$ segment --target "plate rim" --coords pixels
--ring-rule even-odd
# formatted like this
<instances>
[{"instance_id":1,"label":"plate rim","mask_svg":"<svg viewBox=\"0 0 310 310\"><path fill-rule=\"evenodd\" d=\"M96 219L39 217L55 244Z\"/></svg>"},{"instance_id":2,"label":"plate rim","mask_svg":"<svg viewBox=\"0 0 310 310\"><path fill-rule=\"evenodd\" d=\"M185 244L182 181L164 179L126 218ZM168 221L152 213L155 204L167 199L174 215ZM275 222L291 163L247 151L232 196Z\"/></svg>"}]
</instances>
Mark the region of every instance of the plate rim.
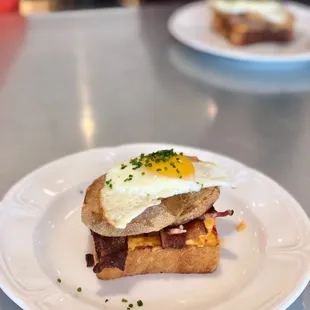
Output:
<instances>
[{"instance_id":1,"label":"plate rim","mask_svg":"<svg viewBox=\"0 0 310 310\"><path fill-rule=\"evenodd\" d=\"M216 47L213 47L207 44L202 45L200 42L194 41L189 42L189 40L177 31L175 24L180 15L187 11L193 7L198 6L205 6L207 9L207 5L205 1L196 1L182 6L177 9L172 13L167 22L167 27L169 32L176 40L180 42L184 45L190 48L200 52L209 54L225 58L230 59L247 62L279 63L305 62L310 61L310 52L305 52L297 55L293 55L281 57L264 55L251 55L245 52L241 51L236 51L222 50ZM309 11L309 17L310 15L310 6L290 1L286 1L286 6L292 7L298 10L305 10Z\"/></svg>"},{"instance_id":2,"label":"plate rim","mask_svg":"<svg viewBox=\"0 0 310 310\"><path fill-rule=\"evenodd\" d=\"M49 162L40 166L20 179L9 188L0 202L0 221L5 214L3 211L6 205L10 203L10 195L29 178L35 177L35 175L66 159L88 153L106 151L110 149L117 152L117 149L132 148L139 148L143 147L148 148L154 148L158 147L162 148L166 147L171 148L185 148L200 152L206 152L213 155L218 156L234 161L236 164L241 165L250 171L258 175L269 179L276 186L290 196L298 208L299 215L302 216L302 221L310 227L310 221L308 216L300 204L292 194L276 181L266 174L247 165L231 157L224 154L193 146L188 146L177 144L163 143L157 142L159 143L132 143L94 148L69 154ZM1 265L0 268L0 287L7 296L15 303L22 308L31 310L36 309L42 309L36 307L34 303L23 294L15 289L13 284L11 284L9 278L5 275ZM277 309L285 309L291 305L294 302L307 286L310 280L310 259L307 265L307 270L299 280L294 290L291 290L290 294L279 303Z\"/></svg>"}]
</instances>

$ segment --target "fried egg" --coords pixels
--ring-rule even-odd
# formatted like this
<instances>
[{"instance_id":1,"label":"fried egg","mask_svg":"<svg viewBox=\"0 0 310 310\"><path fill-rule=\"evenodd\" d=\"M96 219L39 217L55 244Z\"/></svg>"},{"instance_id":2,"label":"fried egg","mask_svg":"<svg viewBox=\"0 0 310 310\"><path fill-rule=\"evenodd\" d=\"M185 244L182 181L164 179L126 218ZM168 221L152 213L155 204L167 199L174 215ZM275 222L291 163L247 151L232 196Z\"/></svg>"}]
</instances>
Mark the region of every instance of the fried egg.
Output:
<instances>
[{"instance_id":1,"label":"fried egg","mask_svg":"<svg viewBox=\"0 0 310 310\"><path fill-rule=\"evenodd\" d=\"M101 192L101 201L104 208L104 213L106 218L110 224L117 228L124 229L128 223L143 212L149 207L159 205L162 199L181 194L192 192L197 192L204 188L218 186L231 186L232 182L225 172L219 167L215 163L198 161L194 158L184 156L183 153L177 153L173 150L163 150L146 155L144 153L137 157L122 163L110 169L106 176L106 183Z\"/></svg>"}]
</instances>

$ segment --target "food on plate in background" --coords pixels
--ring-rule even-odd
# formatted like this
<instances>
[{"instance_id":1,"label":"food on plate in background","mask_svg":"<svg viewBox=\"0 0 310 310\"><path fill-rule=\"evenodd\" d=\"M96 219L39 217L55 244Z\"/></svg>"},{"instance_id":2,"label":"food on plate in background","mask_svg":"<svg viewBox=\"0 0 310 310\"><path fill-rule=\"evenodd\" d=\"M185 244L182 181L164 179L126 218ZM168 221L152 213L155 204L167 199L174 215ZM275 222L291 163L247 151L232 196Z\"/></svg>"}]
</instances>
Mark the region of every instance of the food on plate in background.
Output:
<instances>
[{"instance_id":1,"label":"food on plate in background","mask_svg":"<svg viewBox=\"0 0 310 310\"><path fill-rule=\"evenodd\" d=\"M213 12L212 28L230 41L233 44L238 46L251 44L261 42L287 42L293 40L294 26L294 17L286 8L283 4L275 0L211 0L211 5Z\"/></svg>"}]
</instances>

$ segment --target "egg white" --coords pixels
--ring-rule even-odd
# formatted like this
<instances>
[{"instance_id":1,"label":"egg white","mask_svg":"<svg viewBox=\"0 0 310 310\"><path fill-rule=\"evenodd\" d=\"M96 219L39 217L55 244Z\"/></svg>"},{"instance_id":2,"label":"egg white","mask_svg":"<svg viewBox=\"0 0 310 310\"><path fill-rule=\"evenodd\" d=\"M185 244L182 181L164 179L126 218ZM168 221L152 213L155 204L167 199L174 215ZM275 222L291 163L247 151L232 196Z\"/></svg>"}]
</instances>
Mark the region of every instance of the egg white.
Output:
<instances>
[{"instance_id":1,"label":"egg white","mask_svg":"<svg viewBox=\"0 0 310 310\"><path fill-rule=\"evenodd\" d=\"M121 229L125 228L128 223L143 212L149 207L161 204L161 199L167 198L175 195L199 191L203 188L218 186L231 186L232 182L225 172L214 163L208 162L193 162L195 173L191 176L187 178L174 178L155 174L142 167L134 171L128 160L128 162L123 163L128 166L123 170L120 165L114 167L106 174L106 179L112 186L105 185L101 191L101 200L107 220L114 226ZM128 177L130 173L133 178L129 181L125 181Z\"/></svg>"}]
</instances>

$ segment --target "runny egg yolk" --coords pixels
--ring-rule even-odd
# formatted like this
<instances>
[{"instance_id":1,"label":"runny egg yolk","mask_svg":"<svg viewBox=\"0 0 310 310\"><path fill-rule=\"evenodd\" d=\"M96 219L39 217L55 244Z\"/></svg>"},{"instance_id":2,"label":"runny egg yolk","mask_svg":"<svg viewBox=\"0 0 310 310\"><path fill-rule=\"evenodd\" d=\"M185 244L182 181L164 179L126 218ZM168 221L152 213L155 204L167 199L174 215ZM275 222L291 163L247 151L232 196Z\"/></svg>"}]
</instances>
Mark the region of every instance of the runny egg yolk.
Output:
<instances>
[{"instance_id":1,"label":"runny egg yolk","mask_svg":"<svg viewBox=\"0 0 310 310\"><path fill-rule=\"evenodd\" d=\"M164 161L165 160L159 160L159 159L152 161L152 165L151 166L149 165L144 168L155 174L164 176L168 177L179 178L184 178L189 177L193 175L195 170L194 169L193 163L185 156L181 155L175 155Z\"/></svg>"}]
</instances>

